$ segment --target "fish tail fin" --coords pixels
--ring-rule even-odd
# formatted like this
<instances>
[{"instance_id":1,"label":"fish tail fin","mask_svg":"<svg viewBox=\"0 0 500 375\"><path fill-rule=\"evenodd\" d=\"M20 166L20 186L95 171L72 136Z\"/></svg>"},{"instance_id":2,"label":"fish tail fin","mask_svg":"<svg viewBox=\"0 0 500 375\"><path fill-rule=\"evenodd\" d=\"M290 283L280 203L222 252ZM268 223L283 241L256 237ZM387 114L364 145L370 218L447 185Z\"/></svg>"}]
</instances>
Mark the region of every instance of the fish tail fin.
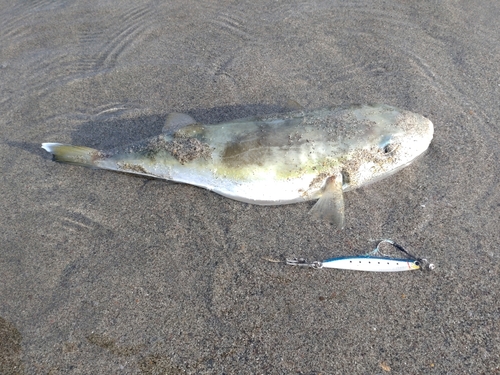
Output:
<instances>
[{"instance_id":1,"label":"fish tail fin","mask_svg":"<svg viewBox=\"0 0 500 375\"><path fill-rule=\"evenodd\" d=\"M53 155L53 160L55 161L94 168L96 168L95 161L100 158L101 154L98 150L86 147L80 146L75 146L66 144L56 143L42 143L42 148Z\"/></svg>"}]
</instances>

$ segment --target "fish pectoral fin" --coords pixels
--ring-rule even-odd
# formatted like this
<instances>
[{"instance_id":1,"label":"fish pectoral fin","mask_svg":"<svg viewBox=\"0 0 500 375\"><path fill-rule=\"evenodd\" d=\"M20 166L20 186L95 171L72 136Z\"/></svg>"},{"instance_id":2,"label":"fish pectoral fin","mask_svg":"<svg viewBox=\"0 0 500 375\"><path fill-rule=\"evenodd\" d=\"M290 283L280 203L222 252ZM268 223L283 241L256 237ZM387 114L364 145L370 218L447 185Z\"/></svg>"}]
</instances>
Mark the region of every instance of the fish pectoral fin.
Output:
<instances>
[{"instance_id":1,"label":"fish pectoral fin","mask_svg":"<svg viewBox=\"0 0 500 375\"><path fill-rule=\"evenodd\" d=\"M335 176L328 177L325 184L322 195L312 208L311 207L310 213L314 218L332 223L340 229L344 228L344 203L342 185L343 187L342 175L340 173Z\"/></svg>"},{"instance_id":2,"label":"fish pectoral fin","mask_svg":"<svg viewBox=\"0 0 500 375\"><path fill-rule=\"evenodd\" d=\"M178 130L182 128L190 125L197 124L196 120L195 120L190 116L186 114L180 113L170 113L167 117L163 129L163 133L169 134L173 134Z\"/></svg>"}]
</instances>

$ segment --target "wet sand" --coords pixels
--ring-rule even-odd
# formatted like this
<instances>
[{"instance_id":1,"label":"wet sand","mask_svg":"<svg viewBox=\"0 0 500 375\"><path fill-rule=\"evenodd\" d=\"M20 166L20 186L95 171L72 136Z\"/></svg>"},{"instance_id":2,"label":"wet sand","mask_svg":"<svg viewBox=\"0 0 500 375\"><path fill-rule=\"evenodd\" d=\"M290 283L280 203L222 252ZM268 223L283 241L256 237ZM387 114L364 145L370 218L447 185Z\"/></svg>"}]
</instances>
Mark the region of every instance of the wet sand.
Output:
<instances>
[{"instance_id":1,"label":"wet sand","mask_svg":"<svg viewBox=\"0 0 500 375\"><path fill-rule=\"evenodd\" d=\"M412 1L306 2L193 2L171 1L164 5L146 1L97 2L93 4L62 1L3 2L0 12L0 156L1 160L0 201L0 374L423 374L491 374L500 372L499 219L499 127L500 4L478 0L467 2L416 3ZM346 228L341 231L310 219L308 212L314 202L276 207L260 207L233 201L196 187L55 163L39 145L43 142L63 142L104 149L159 134L169 112L184 112L207 124L259 114L284 111L289 99L309 108L372 102L385 103L423 114L433 121L436 134L427 154L416 163L388 179L346 194ZM381 238L390 238L437 265L433 272L378 273L299 269L270 261L299 256L314 260L367 253Z\"/></svg>"}]
</instances>

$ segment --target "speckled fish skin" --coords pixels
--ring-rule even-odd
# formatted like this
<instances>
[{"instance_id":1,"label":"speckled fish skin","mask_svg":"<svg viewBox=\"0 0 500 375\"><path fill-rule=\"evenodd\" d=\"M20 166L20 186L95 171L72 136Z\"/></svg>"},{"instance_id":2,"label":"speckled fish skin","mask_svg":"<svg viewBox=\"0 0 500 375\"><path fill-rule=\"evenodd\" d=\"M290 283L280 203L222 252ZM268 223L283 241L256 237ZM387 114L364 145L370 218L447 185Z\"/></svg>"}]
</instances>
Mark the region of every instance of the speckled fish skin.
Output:
<instances>
[{"instance_id":1,"label":"speckled fish skin","mask_svg":"<svg viewBox=\"0 0 500 375\"><path fill-rule=\"evenodd\" d=\"M318 217L331 218L327 211L337 211L333 220L338 226L343 227L343 201L342 192L363 186L386 177L408 165L427 149L433 137L433 123L423 116L387 105L360 105L342 108L301 111L243 119L212 125L201 125L186 115L175 114L170 116L163 134L139 143L108 151L99 151L82 147L77 151L78 146L44 143L41 147L54 154L55 160L100 168L145 175L199 186L236 200L261 205L280 205L327 197L317 203Z\"/></svg>"}]
</instances>

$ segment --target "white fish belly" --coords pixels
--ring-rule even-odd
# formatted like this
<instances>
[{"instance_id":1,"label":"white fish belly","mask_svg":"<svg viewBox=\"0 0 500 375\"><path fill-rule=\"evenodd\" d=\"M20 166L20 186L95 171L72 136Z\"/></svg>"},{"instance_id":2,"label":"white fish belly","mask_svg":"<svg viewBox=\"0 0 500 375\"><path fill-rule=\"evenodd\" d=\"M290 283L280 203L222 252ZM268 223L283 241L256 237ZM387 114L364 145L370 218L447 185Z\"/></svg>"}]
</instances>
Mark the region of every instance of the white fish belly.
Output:
<instances>
[{"instance_id":1,"label":"white fish belly","mask_svg":"<svg viewBox=\"0 0 500 375\"><path fill-rule=\"evenodd\" d=\"M168 165L161 163L150 163L147 159L137 160L122 158L118 164L113 160L103 160L98 163L99 168L120 171L124 171L123 166L128 163L134 165L133 173L193 185L207 189L226 197L243 202L260 205L277 205L295 203L318 198L318 190L310 189L311 183L317 176L313 174L306 174L298 178L279 179L273 178L271 173L267 177L264 173L254 178L246 178L242 180L221 176L214 172L214 167L201 166L194 163L189 166L179 165Z\"/></svg>"},{"instance_id":2,"label":"white fish belly","mask_svg":"<svg viewBox=\"0 0 500 375\"><path fill-rule=\"evenodd\" d=\"M260 205L274 205L287 204L305 201L313 198L314 195L304 193L307 189L308 183L304 184L303 180L296 179L288 181L277 181L271 182L257 181L241 183L227 181L211 190L226 197L240 201Z\"/></svg>"},{"instance_id":3,"label":"white fish belly","mask_svg":"<svg viewBox=\"0 0 500 375\"><path fill-rule=\"evenodd\" d=\"M317 191L308 191L309 187L315 176L302 176L301 178L279 179L261 179L241 181L217 176L208 171L195 170L191 172L184 170L179 173L171 172L171 179L177 182L187 183L193 185L205 188L226 197L243 202L260 205L277 205L295 203L317 198Z\"/></svg>"}]
</instances>

